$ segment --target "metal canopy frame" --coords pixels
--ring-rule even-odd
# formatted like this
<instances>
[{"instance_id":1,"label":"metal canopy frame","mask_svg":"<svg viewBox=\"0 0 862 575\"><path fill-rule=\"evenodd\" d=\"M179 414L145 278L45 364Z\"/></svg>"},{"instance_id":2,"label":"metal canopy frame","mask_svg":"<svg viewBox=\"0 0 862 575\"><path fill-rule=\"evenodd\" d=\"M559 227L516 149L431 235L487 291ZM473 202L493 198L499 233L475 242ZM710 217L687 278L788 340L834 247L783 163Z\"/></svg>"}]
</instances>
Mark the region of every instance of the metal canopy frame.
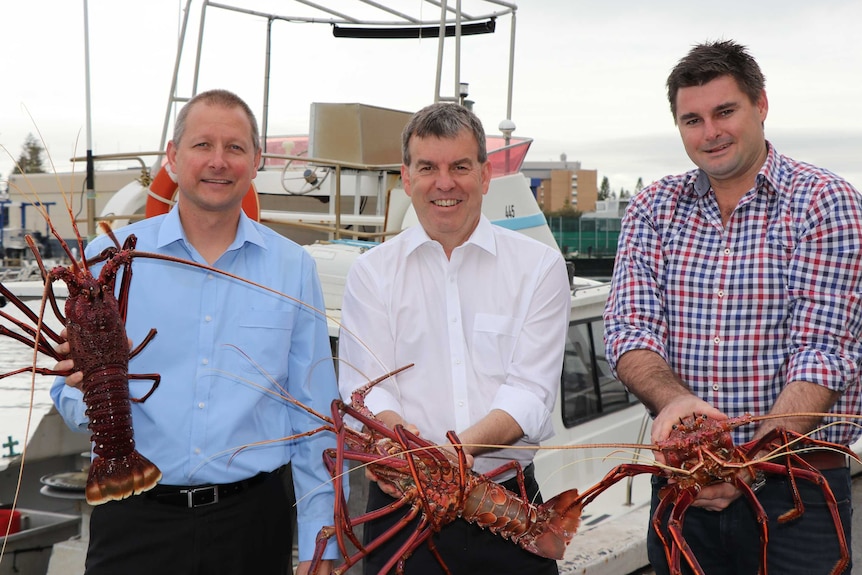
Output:
<instances>
[{"instance_id":1,"label":"metal canopy frame","mask_svg":"<svg viewBox=\"0 0 862 575\"><path fill-rule=\"evenodd\" d=\"M506 120L511 123L517 5L503 0L414 0L408 7L406 2L390 0L388 4L397 5L398 9L376 0L327 0L327 5L309 0L280 0L289 14L254 10L248 7L249 0L234 0L244 6L206 0L202 2L191 96L181 96L177 93L179 73L191 10L195 0L186 0L178 42L169 99L165 114L160 150L166 149L169 128L175 104L187 101L197 93L206 13L209 8L229 11L267 19L267 29L263 113L261 119L261 131L264 141L267 134L269 100L270 54L272 23L278 21L331 25L333 29L348 30L361 27L377 29L381 35L389 34L392 38L411 30L437 28L438 47L434 101L457 101L460 90L460 36L473 34L482 28L487 33L493 33L499 18L509 16L510 20L506 114ZM454 37L454 97L442 96L442 78L444 43L447 37ZM437 14L435 18L428 18L424 12L428 6Z\"/></svg>"}]
</instances>

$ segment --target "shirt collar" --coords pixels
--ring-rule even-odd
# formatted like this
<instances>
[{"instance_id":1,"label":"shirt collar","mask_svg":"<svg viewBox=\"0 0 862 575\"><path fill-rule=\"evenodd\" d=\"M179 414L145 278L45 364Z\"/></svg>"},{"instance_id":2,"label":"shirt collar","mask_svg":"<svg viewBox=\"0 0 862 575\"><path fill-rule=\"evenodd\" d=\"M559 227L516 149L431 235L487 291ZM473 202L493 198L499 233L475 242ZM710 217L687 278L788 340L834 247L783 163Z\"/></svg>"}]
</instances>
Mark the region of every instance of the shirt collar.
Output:
<instances>
[{"instance_id":1,"label":"shirt collar","mask_svg":"<svg viewBox=\"0 0 862 575\"><path fill-rule=\"evenodd\" d=\"M492 223L488 220L484 214L481 214L476 228L464 244L456 248L456 250L468 245L472 244L492 254L496 254L496 243L494 237ZM430 243L439 243L429 237L422 224L413 226L402 232L404 239L407 243L407 254L410 254L423 245Z\"/></svg>"},{"instance_id":2,"label":"shirt collar","mask_svg":"<svg viewBox=\"0 0 862 575\"><path fill-rule=\"evenodd\" d=\"M780 162L777 153L772 144L766 141L767 151L767 157L756 178L755 189L759 190L762 189L768 193L774 193L779 189L778 184L780 181ZM701 168L693 171L689 181L690 189L696 197L701 198L705 196L711 188L708 176Z\"/></svg>"},{"instance_id":3,"label":"shirt collar","mask_svg":"<svg viewBox=\"0 0 862 575\"><path fill-rule=\"evenodd\" d=\"M157 245L160 248L177 241L189 244L181 223L177 206L175 204L164 218L159 229ZM241 211L236 236L227 251L237 249L247 242L266 248L266 242L258 229L247 215Z\"/></svg>"}]
</instances>

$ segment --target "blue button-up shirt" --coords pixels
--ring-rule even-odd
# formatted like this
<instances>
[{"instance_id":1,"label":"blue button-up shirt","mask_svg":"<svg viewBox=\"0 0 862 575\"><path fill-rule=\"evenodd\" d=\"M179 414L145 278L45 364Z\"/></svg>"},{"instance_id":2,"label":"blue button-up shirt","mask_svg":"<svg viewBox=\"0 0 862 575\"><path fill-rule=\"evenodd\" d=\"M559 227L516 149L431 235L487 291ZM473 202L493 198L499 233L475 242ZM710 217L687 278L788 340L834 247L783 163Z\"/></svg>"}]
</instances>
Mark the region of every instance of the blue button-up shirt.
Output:
<instances>
[{"instance_id":1,"label":"blue button-up shirt","mask_svg":"<svg viewBox=\"0 0 862 575\"><path fill-rule=\"evenodd\" d=\"M318 427L322 422L282 399L284 393L326 415L337 390L325 318L315 310L325 309L314 260L303 248L242 215L234 241L215 264L216 268L264 285L292 297L273 294L242 281L188 265L144 257L133 258L126 334L137 344L154 328L158 335L129 363L129 374L160 373L161 385L145 403L132 403L134 433L138 451L161 468L164 484L183 485L233 482L292 463L298 506L300 558L310 560L319 527L333 523L333 490L321 458L323 449L336 445L329 431L292 441L276 441L237 452L240 447L290 436ZM185 238L176 208L166 215L139 222L116 231L121 243L131 233L137 237L137 250L158 253L203 264L207 263ZM58 378L50 392L62 416L73 429L85 430L88 422L81 394ZM152 380L130 380L130 397L141 397L152 387ZM87 246L88 258L113 244L103 235Z\"/></svg>"}]
</instances>

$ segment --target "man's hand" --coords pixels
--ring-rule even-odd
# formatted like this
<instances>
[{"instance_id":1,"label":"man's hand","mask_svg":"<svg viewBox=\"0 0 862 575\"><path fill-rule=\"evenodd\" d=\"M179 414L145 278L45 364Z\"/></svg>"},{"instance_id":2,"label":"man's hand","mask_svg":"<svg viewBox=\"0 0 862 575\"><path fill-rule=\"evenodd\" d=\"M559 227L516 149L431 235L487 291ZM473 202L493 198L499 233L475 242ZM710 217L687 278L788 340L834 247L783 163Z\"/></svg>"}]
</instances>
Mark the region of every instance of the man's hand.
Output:
<instances>
[{"instance_id":1,"label":"man's hand","mask_svg":"<svg viewBox=\"0 0 862 575\"><path fill-rule=\"evenodd\" d=\"M734 500L741 496L742 492L731 483L722 482L702 488L691 506L698 507L711 511L721 511L728 507Z\"/></svg>"},{"instance_id":2,"label":"man's hand","mask_svg":"<svg viewBox=\"0 0 862 575\"><path fill-rule=\"evenodd\" d=\"M651 430L651 443L659 444L668 438L674 427L680 420L698 414L703 414L713 419L720 420L728 419L726 415L714 407L693 395L685 394L677 397L667 404L658 414L653 422ZM664 455L657 450L654 457L661 463L665 463Z\"/></svg>"},{"instance_id":3,"label":"man's hand","mask_svg":"<svg viewBox=\"0 0 862 575\"><path fill-rule=\"evenodd\" d=\"M418 436L419 432L418 428L412 424L407 424L400 415L392 411L384 411L374 416L381 422L392 430L396 425L401 425L408 431ZM376 482L378 486L383 492L391 497L396 498L400 497L400 490L389 480L380 477L372 470L371 466L365 466L365 476L370 481Z\"/></svg>"},{"instance_id":4,"label":"man's hand","mask_svg":"<svg viewBox=\"0 0 862 575\"><path fill-rule=\"evenodd\" d=\"M72 371L75 367L74 362L71 358L60 360L53 368L54 371L63 372L71 372L70 375L66 376L65 384L69 386L81 390L83 379L83 373L79 371L72 372ZM71 351L70 343L66 340L67 336L67 331L65 328L60 332L60 336L65 340L55 347L55 351L62 356L68 356Z\"/></svg>"},{"instance_id":5,"label":"man's hand","mask_svg":"<svg viewBox=\"0 0 862 575\"><path fill-rule=\"evenodd\" d=\"M82 371L73 371L75 367L73 359L68 358L60 361L53 367L53 371L64 372L72 372L65 378L65 384L69 386L83 391L82 386L84 375ZM59 334L65 341L55 347L55 351L62 356L68 356L71 351L71 347L67 339L67 330L64 328ZM128 341L129 349L132 349L133 342L129 337Z\"/></svg>"}]
</instances>

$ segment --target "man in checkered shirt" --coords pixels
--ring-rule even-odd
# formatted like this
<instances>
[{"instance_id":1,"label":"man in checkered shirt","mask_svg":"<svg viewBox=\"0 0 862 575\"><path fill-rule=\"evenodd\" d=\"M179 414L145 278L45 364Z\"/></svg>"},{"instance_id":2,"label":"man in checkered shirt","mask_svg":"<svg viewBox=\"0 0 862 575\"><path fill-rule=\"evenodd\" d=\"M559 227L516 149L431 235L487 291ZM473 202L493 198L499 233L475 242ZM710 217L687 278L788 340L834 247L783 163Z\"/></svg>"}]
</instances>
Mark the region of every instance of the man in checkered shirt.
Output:
<instances>
[{"instance_id":1,"label":"man in checkered shirt","mask_svg":"<svg viewBox=\"0 0 862 575\"><path fill-rule=\"evenodd\" d=\"M718 419L750 414L806 412L860 413L860 367L862 363L862 197L849 183L828 171L782 156L764 136L768 106L763 73L744 47L729 40L696 45L676 66L667 80L669 104L687 154L698 169L655 182L632 199L623 221L610 296L605 313L607 357L621 380L653 413L652 442L665 440L676 422L695 413ZM805 508L801 518L779 525L778 516L794 508L787 475L768 474L756 495L768 515L768 573L829 573L840 560L839 536L821 487L803 478L796 482ZM685 516L684 537L706 574L758 573L762 536L750 503L732 483L720 483L703 488ZM860 429L840 418L810 416L766 421L737 428L732 435L736 444L760 437L777 425L804 434L832 421L844 422L816 431L811 437L847 446L859 437ZM850 543L851 511L850 476L847 457L834 451L819 450L803 455L806 463L821 472L835 496L846 541ZM649 559L659 574L669 572L664 548L651 524L648 539ZM666 480L653 478L653 510ZM756 475L743 468L738 477L751 484Z\"/></svg>"}]
</instances>

